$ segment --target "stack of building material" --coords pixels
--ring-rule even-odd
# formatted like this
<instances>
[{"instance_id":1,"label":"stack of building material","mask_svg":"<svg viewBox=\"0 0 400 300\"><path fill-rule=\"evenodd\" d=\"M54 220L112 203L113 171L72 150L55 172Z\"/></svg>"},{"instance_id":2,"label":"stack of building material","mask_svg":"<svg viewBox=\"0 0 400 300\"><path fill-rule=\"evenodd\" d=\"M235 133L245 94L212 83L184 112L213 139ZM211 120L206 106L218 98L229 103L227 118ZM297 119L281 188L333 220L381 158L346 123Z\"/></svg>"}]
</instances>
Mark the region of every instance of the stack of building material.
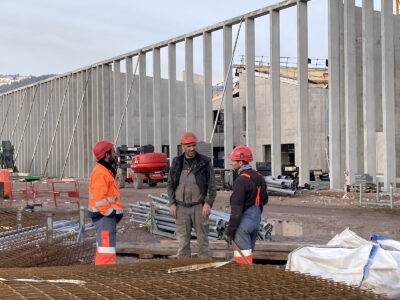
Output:
<instances>
[{"instance_id":1,"label":"stack of building material","mask_svg":"<svg viewBox=\"0 0 400 300\"><path fill-rule=\"evenodd\" d=\"M266 176L263 178L265 178L267 185L267 190L269 191L286 194L291 195L295 195L297 187L296 181L295 180L284 177L278 176L279 177L270 176Z\"/></svg>"},{"instance_id":2,"label":"stack of building material","mask_svg":"<svg viewBox=\"0 0 400 300\"><path fill-rule=\"evenodd\" d=\"M131 212L130 210L131 221L141 225L147 227L152 233L175 239L176 237L176 230L175 219L169 215L168 198L168 194L161 194L160 197L149 195L147 196L153 200L151 201L141 201L137 204L130 204ZM212 209L209 218L209 240L219 240L223 239L225 230L228 224L230 215L224 212ZM272 225L263 221L261 221L258 235L258 239L263 240L270 240L271 238ZM192 236L196 236L194 229L192 230Z\"/></svg>"},{"instance_id":3,"label":"stack of building material","mask_svg":"<svg viewBox=\"0 0 400 300\"><path fill-rule=\"evenodd\" d=\"M354 184L350 185L350 186L349 190L353 192L360 192L360 186L362 186L363 192L368 193L370 192L375 193L376 191L376 185L373 181L372 175L360 173L359 174L355 174L355 180Z\"/></svg>"}]
</instances>

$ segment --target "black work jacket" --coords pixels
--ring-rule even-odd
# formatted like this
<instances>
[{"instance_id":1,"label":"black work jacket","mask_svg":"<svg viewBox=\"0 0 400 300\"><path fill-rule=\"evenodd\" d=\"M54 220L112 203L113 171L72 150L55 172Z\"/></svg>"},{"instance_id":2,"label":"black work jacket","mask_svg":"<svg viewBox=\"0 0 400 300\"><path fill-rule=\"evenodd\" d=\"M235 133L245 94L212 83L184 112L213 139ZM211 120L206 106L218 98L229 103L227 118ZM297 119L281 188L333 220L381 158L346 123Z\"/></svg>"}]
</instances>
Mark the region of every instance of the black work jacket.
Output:
<instances>
[{"instance_id":1,"label":"black work jacket","mask_svg":"<svg viewBox=\"0 0 400 300\"><path fill-rule=\"evenodd\" d=\"M243 213L249 208L255 205L255 201L257 196L257 186L261 186L260 195L260 201L259 206L262 213L263 207L268 201L268 197L266 189L266 183L264 177L254 170L252 169L246 169L241 174L245 173L250 175L251 179L245 176L239 175L235 180L233 184L233 192L231 196L231 213L229 223L225 233L229 236L233 238L236 230L240 223L241 218Z\"/></svg>"},{"instance_id":2,"label":"black work jacket","mask_svg":"<svg viewBox=\"0 0 400 300\"><path fill-rule=\"evenodd\" d=\"M196 152L191 172L195 175L196 180L196 184L198 185L202 195L203 201L205 200L208 194L207 202L211 208L216 196L216 190L215 177L214 173L212 169L211 160L206 156L200 154ZM171 165L169 172L168 179L168 192L170 204L176 203L175 192L179 184L181 174L185 155L185 152L183 154L174 158ZM215 178L211 178L212 175Z\"/></svg>"}]
</instances>

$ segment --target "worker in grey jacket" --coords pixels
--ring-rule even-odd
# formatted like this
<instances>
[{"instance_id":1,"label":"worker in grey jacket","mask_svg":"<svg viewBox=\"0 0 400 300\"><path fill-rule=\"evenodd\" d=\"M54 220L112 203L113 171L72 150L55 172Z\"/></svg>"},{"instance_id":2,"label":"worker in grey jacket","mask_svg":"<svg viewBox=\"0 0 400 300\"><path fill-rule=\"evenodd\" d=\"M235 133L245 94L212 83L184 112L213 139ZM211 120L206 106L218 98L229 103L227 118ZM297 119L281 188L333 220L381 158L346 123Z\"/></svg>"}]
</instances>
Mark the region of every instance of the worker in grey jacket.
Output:
<instances>
[{"instance_id":1,"label":"worker in grey jacket","mask_svg":"<svg viewBox=\"0 0 400 300\"><path fill-rule=\"evenodd\" d=\"M209 158L196 152L196 147L197 137L191 132L184 132L181 138L181 142L184 153L174 158L170 168L168 179L168 193L170 204L170 215L176 219L176 232L179 244L178 257L183 258L191 257L191 253L190 242L193 226L196 232L199 250L198 257L205 258L210 258L210 253L208 241L209 225L209 216L211 212L211 208L216 195L216 184L214 171Z\"/></svg>"}]
</instances>

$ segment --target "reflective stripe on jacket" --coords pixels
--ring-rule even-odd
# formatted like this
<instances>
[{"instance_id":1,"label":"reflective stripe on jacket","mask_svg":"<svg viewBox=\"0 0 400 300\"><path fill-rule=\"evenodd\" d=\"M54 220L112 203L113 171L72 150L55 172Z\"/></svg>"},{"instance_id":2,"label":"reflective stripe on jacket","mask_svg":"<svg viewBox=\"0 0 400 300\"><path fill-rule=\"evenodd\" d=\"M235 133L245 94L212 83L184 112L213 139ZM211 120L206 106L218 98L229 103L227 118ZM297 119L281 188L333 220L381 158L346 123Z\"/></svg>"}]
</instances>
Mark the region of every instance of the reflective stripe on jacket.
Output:
<instances>
[{"instance_id":1,"label":"reflective stripe on jacket","mask_svg":"<svg viewBox=\"0 0 400 300\"><path fill-rule=\"evenodd\" d=\"M123 212L119 196L120 196L119 190L116 182L113 176L112 172L102 165L98 163L94 168L91 174L89 184L89 193L88 210L91 212L98 212L105 216L108 216L113 213L114 209L116 214L122 214Z\"/></svg>"}]
</instances>

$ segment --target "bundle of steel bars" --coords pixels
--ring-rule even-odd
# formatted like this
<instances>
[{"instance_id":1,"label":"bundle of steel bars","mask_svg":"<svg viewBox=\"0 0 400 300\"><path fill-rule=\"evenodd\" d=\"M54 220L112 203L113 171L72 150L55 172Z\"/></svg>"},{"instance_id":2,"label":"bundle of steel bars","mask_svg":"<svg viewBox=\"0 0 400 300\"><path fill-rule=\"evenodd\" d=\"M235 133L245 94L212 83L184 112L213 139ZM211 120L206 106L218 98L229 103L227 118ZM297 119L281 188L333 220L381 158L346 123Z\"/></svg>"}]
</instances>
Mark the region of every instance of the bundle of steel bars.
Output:
<instances>
[{"instance_id":1,"label":"bundle of steel bars","mask_svg":"<svg viewBox=\"0 0 400 300\"><path fill-rule=\"evenodd\" d=\"M131 221L138 224L141 224L149 228L150 232L171 238L176 238L176 230L175 219L169 215L168 195L163 193L160 197L149 195L147 196L153 201L141 201L137 204L130 204L131 212L130 210ZM209 218L209 234L208 236L209 240L214 240L223 239L225 231L229 221L230 215L224 212L212 209ZM260 224L260 228L258 234L258 239L263 240L270 240L271 238L272 225L263 221ZM193 228L192 232L192 236L196 237L196 233Z\"/></svg>"},{"instance_id":2,"label":"bundle of steel bars","mask_svg":"<svg viewBox=\"0 0 400 300\"><path fill-rule=\"evenodd\" d=\"M288 179L283 177L265 176L265 178L267 185L267 190L269 191L286 194L291 195L295 195L297 186L296 185L296 181L292 179Z\"/></svg>"}]
</instances>

